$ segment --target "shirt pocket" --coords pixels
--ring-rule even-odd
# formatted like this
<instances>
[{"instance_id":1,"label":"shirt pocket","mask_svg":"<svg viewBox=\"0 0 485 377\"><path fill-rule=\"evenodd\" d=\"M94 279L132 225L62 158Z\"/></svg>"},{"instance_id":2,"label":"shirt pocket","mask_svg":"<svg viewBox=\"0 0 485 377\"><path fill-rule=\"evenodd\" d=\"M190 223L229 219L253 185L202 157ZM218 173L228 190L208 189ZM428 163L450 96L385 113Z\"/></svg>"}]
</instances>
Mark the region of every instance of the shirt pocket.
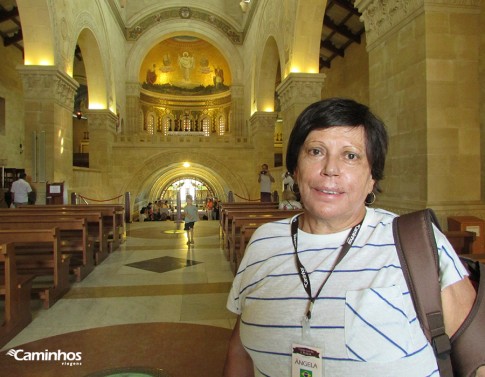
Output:
<instances>
[{"instance_id":1,"label":"shirt pocket","mask_svg":"<svg viewBox=\"0 0 485 377\"><path fill-rule=\"evenodd\" d=\"M380 288L372 288L356 291L348 291L346 295L345 316L345 339L347 352L350 359L368 362L387 362L400 359L409 355L414 349L410 325L404 307L404 301L400 289L396 286Z\"/></svg>"}]
</instances>

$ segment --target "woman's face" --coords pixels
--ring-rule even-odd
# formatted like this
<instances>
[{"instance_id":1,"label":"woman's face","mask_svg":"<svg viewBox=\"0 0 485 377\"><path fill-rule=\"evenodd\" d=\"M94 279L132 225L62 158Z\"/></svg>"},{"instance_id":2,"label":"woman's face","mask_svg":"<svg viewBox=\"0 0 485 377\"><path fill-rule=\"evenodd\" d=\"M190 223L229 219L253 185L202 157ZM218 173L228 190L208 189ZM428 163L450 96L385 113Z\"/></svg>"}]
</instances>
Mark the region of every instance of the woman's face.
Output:
<instances>
[{"instance_id":1,"label":"woman's face","mask_svg":"<svg viewBox=\"0 0 485 377\"><path fill-rule=\"evenodd\" d=\"M347 229L360 221L365 213L365 198L373 190L374 182L366 153L365 136L363 127L350 127L341 126L315 130L309 133L299 153L295 176L300 192L305 211L303 230L315 233L331 233Z\"/></svg>"}]
</instances>

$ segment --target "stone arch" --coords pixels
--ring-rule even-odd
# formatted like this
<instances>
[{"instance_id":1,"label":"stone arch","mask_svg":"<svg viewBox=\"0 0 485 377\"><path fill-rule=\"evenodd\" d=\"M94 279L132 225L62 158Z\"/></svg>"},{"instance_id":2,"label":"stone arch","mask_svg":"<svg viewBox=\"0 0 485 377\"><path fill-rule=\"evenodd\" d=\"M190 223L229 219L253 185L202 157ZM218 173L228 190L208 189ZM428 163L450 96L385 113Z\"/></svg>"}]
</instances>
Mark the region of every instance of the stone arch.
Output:
<instances>
[{"instance_id":1,"label":"stone arch","mask_svg":"<svg viewBox=\"0 0 485 377\"><path fill-rule=\"evenodd\" d=\"M148 192L148 196L152 201L157 199L161 197L162 192L166 189L168 185L177 180L186 178L198 180L205 183L209 187L211 192L213 192L216 197L224 198L224 192L220 188L214 186L212 177L208 177L206 169L197 165L192 166L190 174L185 173L181 174L180 170L176 170L168 172L158 177L154 182L151 188Z\"/></svg>"},{"instance_id":2,"label":"stone arch","mask_svg":"<svg viewBox=\"0 0 485 377\"><path fill-rule=\"evenodd\" d=\"M283 65L285 61L285 55L283 46L288 45L285 42L288 37L287 33L282 31L287 28L286 23L291 22L292 16L288 21L285 17L285 12L294 14L293 8L294 6L293 2L287 2L283 3L272 0L268 0L262 4L261 15L258 21L258 35L255 39L255 44L254 53L252 56L253 63L251 65L251 113L258 111L273 112L275 107L274 100L276 75L278 66L278 62Z\"/></svg>"},{"instance_id":3,"label":"stone arch","mask_svg":"<svg viewBox=\"0 0 485 377\"><path fill-rule=\"evenodd\" d=\"M275 94L276 80L279 58L279 50L276 41L273 37L269 37L267 40L260 58L255 80L256 86L255 96L256 98L257 111L271 112L275 111Z\"/></svg>"},{"instance_id":4,"label":"stone arch","mask_svg":"<svg viewBox=\"0 0 485 377\"><path fill-rule=\"evenodd\" d=\"M150 200L154 198L149 195L154 195L157 191L157 187L161 187L167 182L171 181L176 177L181 177L189 175L199 177L210 184L218 197L222 200L227 200L227 192L231 191L238 196L242 198L249 198L249 188L244 184L244 180L237 174L237 170L233 169L218 161L211 154L199 151L195 157L188 148L186 151L168 152L162 152L154 156L140 167L138 171L133 172L132 178L126 185L124 191L131 192L133 198L138 198L135 200ZM190 162L191 167L187 168L182 167L184 162ZM160 178L165 176L165 180Z\"/></svg>"},{"instance_id":5,"label":"stone arch","mask_svg":"<svg viewBox=\"0 0 485 377\"><path fill-rule=\"evenodd\" d=\"M171 37L183 34L184 35L196 37L203 39L215 46L221 53L228 63L231 70L232 82L237 85L242 82L243 62L239 49L229 40L222 34L216 30L211 29L209 26L201 22L195 21L191 24L190 30L187 30L187 25L184 21L174 20L152 28L140 37L129 52L127 58L127 81L134 82L138 82L140 68L144 58L153 46L161 41Z\"/></svg>"},{"instance_id":6,"label":"stone arch","mask_svg":"<svg viewBox=\"0 0 485 377\"><path fill-rule=\"evenodd\" d=\"M294 27L292 31L293 41L291 45L292 52L289 56L289 63L288 65L290 72L286 72L284 77L291 72L300 73L319 73L319 66L320 48L322 28L322 21L324 17L327 1L315 0L297 0ZM312 24L312 28L307 26Z\"/></svg>"},{"instance_id":7,"label":"stone arch","mask_svg":"<svg viewBox=\"0 0 485 377\"><path fill-rule=\"evenodd\" d=\"M74 52L77 43L81 50L85 67L89 93L89 97L90 109L108 109L116 115L117 101L115 89L114 70L113 60L111 58L111 50L112 42L108 33L106 24L103 19L102 11L99 7L99 3L95 2L91 8L79 12L72 21L72 33L74 37L71 41L70 51ZM74 60L74 55L72 52L69 57Z\"/></svg>"},{"instance_id":8,"label":"stone arch","mask_svg":"<svg viewBox=\"0 0 485 377\"><path fill-rule=\"evenodd\" d=\"M99 63L105 61L103 55L102 57L100 46L93 32L88 28L84 28L80 33L78 37L78 43L82 53L86 75L87 84L89 95L89 109L108 109L108 92L107 85L109 80L107 78L105 65Z\"/></svg>"},{"instance_id":9,"label":"stone arch","mask_svg":"<svg viewBox=\"0 0 485 377\"><path fill-rule=\"evenodd\" d=\"M17 0L17 4L22 22L22 33L24 48L24 59L25 65L53 65L56 63L55 58L55 41L53 28L53 24L49 22L45 22L39 23L39 19L47 20L51 19L48 0L40 0L35 2L35 7L32 7L32 2L28 0Z\"/></svg>"}]
</instances>

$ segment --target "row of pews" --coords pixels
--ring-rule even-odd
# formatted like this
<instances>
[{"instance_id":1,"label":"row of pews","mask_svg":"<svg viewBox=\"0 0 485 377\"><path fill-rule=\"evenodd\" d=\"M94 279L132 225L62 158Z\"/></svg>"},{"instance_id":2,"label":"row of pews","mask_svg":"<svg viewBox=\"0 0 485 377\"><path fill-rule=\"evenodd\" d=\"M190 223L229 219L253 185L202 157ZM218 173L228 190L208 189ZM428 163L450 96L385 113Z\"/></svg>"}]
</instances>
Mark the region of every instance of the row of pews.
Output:
<instances>
[{"instance_id":1,"label":"row of pews","mask_svg":"<svg viewBox=\"0 0 485 377\"><path fill-rule=\"evenodd\" d=\"M0 295L4 302L3 319L0 331L0 347L6 344L32 320L30 309L30 298L41 299L45 309L49 308L69 290L72 281L80 282L112 252L117 250L126 237L125 209L123 205L98 204L90 205L46 205L24 206L14 209L0 209Z\"/></svg>"},{"instance_id":2,"label":"row of pews","mask_svg":"<svg viewBox=\"0 0 485 377\"><path fill-rule=\"evenodd\" d=\"M244 202L234 202L232 203L222 203L219 210L220 228L220 236L225 256L230 263L232 272L236 273L248 242L256 229L264 223L277 220L291 217L298 213L302 213L302 210L282 210L278 209L278 203ZM472 253L473 243L476 238L475 233L467 231L444 231L445 234L452 245L459 255L483 262L485 262L485 254Z\"/></svg>"},{"instance_id":3,"label":"row of pews","mask_svg":"<svg viewBox=\"0 0 485 377\"><path fill-rule=\"evenodd\" d=\"M278 203L270 202L266 203L256 202L237 202L233 203L222 203L219 210L220 228L220 236L225 256L230 263L232 271L235 274L242 258L247 244L255 230L261 225L268 222L289 218L297 214L302 212L302 210L282 210L278 209Z\"/></svg>"}]
</instances>

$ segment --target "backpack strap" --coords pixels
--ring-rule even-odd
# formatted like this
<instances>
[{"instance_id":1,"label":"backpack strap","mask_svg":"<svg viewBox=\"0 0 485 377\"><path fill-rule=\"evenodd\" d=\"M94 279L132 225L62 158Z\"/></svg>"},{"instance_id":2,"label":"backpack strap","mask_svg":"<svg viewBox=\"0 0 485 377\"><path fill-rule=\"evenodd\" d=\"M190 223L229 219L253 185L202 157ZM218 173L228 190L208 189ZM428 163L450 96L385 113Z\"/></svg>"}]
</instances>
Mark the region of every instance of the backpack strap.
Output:
<instances>
[{"instance_id":1,"label":"backpack strap","mask_svg":"<svg viewBox=\"0 0 485 377\"><path fill-rule=\"evenodd\" d=\"M449 338L445 332L441 298L441 289L439 283L439 273L438 252L433 230L433 223L439 228L439 224L433 211L426 209L396 217L393 221L393 234L402 270L410 292L417 315L424 333L434 350L441 377L452 377L453 373L450 358L451 346Z\"/></svg>"}]
</instances>

